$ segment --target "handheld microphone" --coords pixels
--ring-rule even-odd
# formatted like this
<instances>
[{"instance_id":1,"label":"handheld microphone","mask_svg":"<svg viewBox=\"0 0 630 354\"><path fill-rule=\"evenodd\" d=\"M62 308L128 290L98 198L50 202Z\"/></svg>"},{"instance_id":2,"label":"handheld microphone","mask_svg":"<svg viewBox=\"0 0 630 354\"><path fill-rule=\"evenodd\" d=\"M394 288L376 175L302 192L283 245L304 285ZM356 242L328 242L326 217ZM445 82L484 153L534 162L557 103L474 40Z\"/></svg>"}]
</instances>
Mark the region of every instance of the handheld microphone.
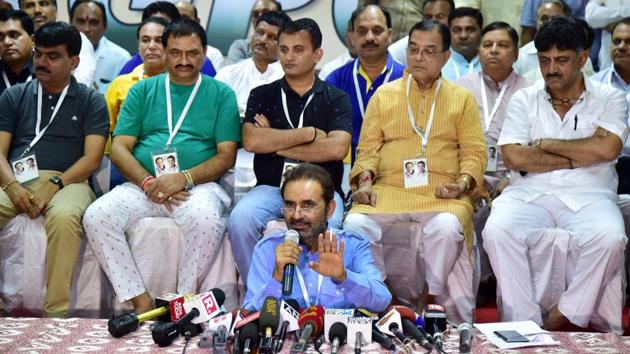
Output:
<instances>
[{"instance_id":1,"label":"handheld microphone","mask_svg":"<svg viewBox=\"0 0 630 354\"><path fill-rule=\"evenodd\" d=\"M286 264L283 272L282 293L283 296L288 296L292 294L293 288L293 281L295 269L295 264ZM287 242L291 242L297 245L299 242L299 233L296 231L291 229L286 231L284 241Z\"/></svg>"},{"instance_id":2,"label":"handheld microphone","mask_svg":"<svg viewBox=\"0 0 630 354\"><path fill-rule=\"evenodd\" d=\"M310 306L302 311L298 320L298 322L302 331L301 335L297 343L295 343L291 349L291 354L304 353L307 348L307 342L310 337L317 337L321 332L324 322L324 310L322 306Z\"/></svg>"},{"instance_id":3,"label":"handheld microphone","mask_svg":"<svg viewBox=\"0 0 630 354\"><path fill-rule=\"evenodd\" d=\"M337 354L338 349L340 345L344 344L347 334L347 326L340 322L335 322L330 328L328 337L332 340L332 347L331 354Z\"/></svg>"},{"instance_id":4,"label":"handheld microphone","mask_svg":"<svg viewBox=\"0 0 630 354\"><path fill-rule=\"evenodd\" d=\"M259 325L255 322L249 322L245 326L241 328L239 336L239 342L242 343L242 353L246 354L250 353L253 348L259 340Z\"/></svg>"},{"instance_id":5,"label":"handheld microphone","mask_svg":"<svg viewBox=\"0 0 630 354\"><path fill-rule=\"evenodd\" d=\"M277 353L281 351L288 332L290 328L291 320L295 319L296 324L299 316L299 306L298 302L294 299L289 299L281 303L284 308L285 304L289 307L285 309L281 309L281 318L282 316L282 311L285 310L288 318L283 321L278 337L275 348L275 352ZM294 315L297 314L297 316Z\"/></svg>"},{"instance_id":6,"label":"handheld microphone","mask_svg":"<svg viewBox=\"0 0 630 354\"><path fill-rule=\"evenodd\" d=\"M472 333L472 328L471 324L467 323L461 323L457 329L459 333L460 337L460 341L459 348L460 353L469 353L471 349Z\"/></svg>"},{"instance_id":7,"label":"handheld microphone","mask_svg":"<svg viewBox=\"0 0 630 354\"><path fill-rule=\"evenodd\" d=\"M446 331L447 323L447 317L444 309L441 305L429 304L424 312L424 317L425 327L426 331L432 335L435 345L438 349L442 349L443 345L443 336L442 332Z\"/></svg>"},{"instance_id":8,"label":"handheld microphone","mask_svg":"<svg viewBox=\"0 0 630 354\"><path fill-rule=\"evenodd\" d=\"M407 307L398 305L392 306L400 315L403 329L403 333L412 337L419 345L428 350L432 348L431 344L423 333L419 331L416 325L416 315L414 311Z\"/></svg>"},{"instance_id":9,"label":"handheld microphone","mask_svg":"<svg viewBox=\"0 0 630 354\"><path fill-rule=\"evenodd\" d=\"M260 342L259 349L259 353L271 353L273 350L273 335L277 329L280 319L279 312L278 299L269 295L264 301L259 320L259 325L264 335Z\"/></svg>"},{"instance_id":10,"label":"handheld microphone","mask_svg":"<svg viewBox=\"0 0 630 354\"><path fill-rule=\"evenodd\" d=\"M175 312L174 309L178 309L185 298L181 295L169 293L155 299L156 308L147 312L141 314L133 313L124 314L108 321L108 331L114 338L118 338L137 330L137 329L141 323L158 318L167 322L169 311L172 317Z\"/></svg>"}]
</instances>

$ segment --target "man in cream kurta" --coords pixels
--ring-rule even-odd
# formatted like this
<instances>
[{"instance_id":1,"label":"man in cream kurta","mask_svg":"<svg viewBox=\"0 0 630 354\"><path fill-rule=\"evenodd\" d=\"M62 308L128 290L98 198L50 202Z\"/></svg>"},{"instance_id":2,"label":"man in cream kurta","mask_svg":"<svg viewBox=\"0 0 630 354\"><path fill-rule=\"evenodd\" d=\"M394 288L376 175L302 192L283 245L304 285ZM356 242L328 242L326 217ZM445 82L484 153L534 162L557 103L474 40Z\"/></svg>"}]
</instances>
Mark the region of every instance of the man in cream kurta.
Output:
<instances>
[{"instance_id":1,"label":"man in cream kurta","mask_svg":"<svg viewBox=\"0 0 630 354\"><path fill-rule=\"evenodd\" d=\"M483 174L486 163L485 144L476 102L470 92L440 78L440 71L450 56L448 27L437 22L423 21L412 28L408 49L408 65L403 78L381 86L368 105L357 150L357 159L350 175L354 204L343 228L370 238L374 245L375 261L383 270L383 254L379 252L383 231L390 225L401 222L419 223L423 245L426 274L421 276L428 282L428 297L421 296L427 289L417 289L416 299L404 299L431 303L445 291L446 279L463 249L471 250L473 239L472 224L473 202L469 196L484 194ZM404 164L410 160L417 164L421 161L425 163L428 178L409 179L404 176ZM472 320L472 306L469 314L461 315L464 320Z\"/></svg>"}]
</instances>

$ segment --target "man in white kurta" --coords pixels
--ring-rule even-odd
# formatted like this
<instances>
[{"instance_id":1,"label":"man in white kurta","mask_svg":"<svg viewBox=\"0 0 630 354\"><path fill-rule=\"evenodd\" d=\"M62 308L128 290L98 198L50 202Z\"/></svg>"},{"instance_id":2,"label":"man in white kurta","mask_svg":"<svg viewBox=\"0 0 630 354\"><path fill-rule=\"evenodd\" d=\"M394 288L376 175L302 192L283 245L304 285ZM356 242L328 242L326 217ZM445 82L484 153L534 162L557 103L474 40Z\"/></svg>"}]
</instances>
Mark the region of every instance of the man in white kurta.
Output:
<instances>
[{"instance_id":1,"label":"man in white kurta","mask_svg":"<svg viewBox=\"0 0 630 354\"><path fill-rule=\"evenodd\" d=\"M491 213L483 233L484 245L494 269L502 299L501 312L503 321L533 320L549 330L557 330L571 323L581 327L588 325L602 298L602 291L623 265L626 240L622 216L616 204L617 176L613 166L628 133L625 96L619 91L584 78L580 70L586 62L588 54L584 49L585 38L573 20L556 18L543 25L536 35L535 43L544 80L516 93L510 101L507 116L498 144L501 148L506 166L514 171L509 185L494 202ZM564 290L558 299L543 298L536 301L542 295L534 293L539 280L533 278L533 268L542 264L530 264L529 251L546 238L550 229L564 229L569 235L568 255L571 268ZM620 300L616 305L615 318L604 319L611 323L621 321L622 304Z\"/></svg>"}]
</instances>

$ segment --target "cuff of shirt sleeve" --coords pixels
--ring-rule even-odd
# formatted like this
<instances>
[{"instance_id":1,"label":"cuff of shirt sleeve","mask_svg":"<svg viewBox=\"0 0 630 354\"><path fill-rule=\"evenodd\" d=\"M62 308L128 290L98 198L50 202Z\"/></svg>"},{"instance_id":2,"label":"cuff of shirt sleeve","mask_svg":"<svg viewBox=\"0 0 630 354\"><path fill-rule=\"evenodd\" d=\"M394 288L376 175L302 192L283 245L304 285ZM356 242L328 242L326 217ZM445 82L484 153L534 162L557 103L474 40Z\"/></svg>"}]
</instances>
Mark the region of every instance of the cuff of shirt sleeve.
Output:
<instances>
[{"instance_id":1,"label":"cuff of shirt sleeve","mask_svg":"<svg viewBox=\"0 0 630 354\"><path fill-rule=\"evenodd\" d=\"M357 279L358 281L358 274L346 268L346 278L343 282L339 283L333 281L337 286L337 290L344 292L351 291L349 292L353 291L358 284Z\"/></svg>"},{"instance_id":2,"label":"cuff of shirt sleeve","mask_svg":"<svg viewBox=\"0 0 630 354\"><path fill-rule=\"evenodd\" d=\"M626 141L628 134L628 130L623 127L622 127L617 124L601 121L599 121L595 123L603 129L604 129L611 133L616 135L624 142Z\"/></svg>"}]
</instances>

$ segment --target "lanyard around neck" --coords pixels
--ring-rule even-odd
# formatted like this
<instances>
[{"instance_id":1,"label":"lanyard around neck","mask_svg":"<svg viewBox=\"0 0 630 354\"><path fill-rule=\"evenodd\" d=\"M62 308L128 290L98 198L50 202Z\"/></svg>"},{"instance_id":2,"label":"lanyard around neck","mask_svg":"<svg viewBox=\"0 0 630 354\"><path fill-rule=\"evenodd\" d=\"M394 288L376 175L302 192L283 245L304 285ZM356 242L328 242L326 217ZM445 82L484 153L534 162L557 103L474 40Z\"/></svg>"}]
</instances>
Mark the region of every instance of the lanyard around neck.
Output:
<instances>
[{"instance_id":1,"label":"lanyard around neck","mask_svg":"<svg viewBox=\"0 0 630 354\"><path fill-rule=\"evenodd\" d=\"M169 137L166 144L166 148L169 148L171 144L173 139L176 135L180 129L186 117L187 113L190 108L199 88L202 81L201 75L200 74L191 93L181 113L175 128L173 128L172 115L172 107L170 89L170 81L168 73L165 79L165 84L167 107L167 119L169 131Z\"/></svg>"},{"instance_id":2,"label":"lanyard around neck","mask_svg":"<svg viewBox=\"0 0 630 354\"><path fill-rule=\"evenodd\" d=\"M300 267L296 267L298 280L302 293L305 303L307 307L311 306L310 299L308 294L308 290L306 286L304 278L299 268ZM319 295L323 281L323 276L320 274L318 274L318 280L317 291L314 305L317 305Z\"/></svg>"},{"instance_id":3,"label":"lanyard around neck","mask_svg":"<svg viewBox=\"0 0 630 354\"><path fill-rule=\"evenodd\" d=\"M365 108L362 96L357 77L359 74L359 60L358 57L355 61L353 70L353 74L354 86L357 100L359 107L361 118L364 119L365 115ZM386 84L389 80L392 74L394 68L392 67L387 73L382 85Z\"/></svg>"},{"instance_id":4,"label":"lanyard around neck","mask_svg":"<svg viewBox=\"0 0 630 354\"><path fill-rule=\"evenodd\" d=\"M425 153L428 142L428 138L432 127L434 116L437 98L439 92L442 84L442 78L438 79L436 86L433 100L430 111L429 117L426 128L424 132L416 126L415 119L413 112L409 95L410 88L410 84L412 79L412 75L410 73L407 80L406 89L406 94L408 113L408 117L412 128L417 135L421 138L422 142L422 153Z\"/></svg>"},{"instance_id":5,"label":"lanyard around neck","mask_svg":"<svg viewBox=\"0 0 630 354\"><path fill-rule=\"evenodd\" d=\"M43 92L42 94L43 89L41 83L38 82L37 100L37 117L35 129L35 136L29 145L22 154L21 156L24 156L29 153L32 148L43 136L48 128L52 123L58 112L67 94L69 88L69 84L64 88L53 110L53 112L47 125L42 129L41 129L43 97L42 99Z\"/></svg>"},{"instance_id":6,"label":"lanyard around neck","mask_svg":"<svg viewBox=\"0 0 630 354\"><path fill-rule=\"evenodd\" d=\"M491 122L495 115L508 87L507 81L503 84L499 94L489 114L488 109L488 101L486 92L486 88L483 76L483 74L480 74L481 95L482 97L483 108L485 127L486 131L489 131Z\"/></svg>"},{"instance_id":7,"label":"lanyard around neck","mask_svg":"<svg viewBox=\"0 0 630 354\"><path fill-rule=\"evenodd\" d=\"M2 70L2 74L3 80L5 84L5 88L9 88L12 87L12 86L9 80L5 70ZM32 75L29 75L25 82L27 82L31 81L32 77Z\"/></svg>"},{"instance_id":8,"label":"lanyard around neck","mask_svg":"<svg viewBox=\"0 0 630 354\"><path fill-rule=\"evenodd\" d=\"M287 121L291 127L291 128L296 129L291 120L290 117L288 109L287 102L286 94L283 88L281 86L281 95L284 114ZM314 94L314 92L309 95L309 96L299 117L299 120L297 128L301 128L303 127L303 123L304 113L307 107L313 98Z\"/></svg>"}]
</instances>

